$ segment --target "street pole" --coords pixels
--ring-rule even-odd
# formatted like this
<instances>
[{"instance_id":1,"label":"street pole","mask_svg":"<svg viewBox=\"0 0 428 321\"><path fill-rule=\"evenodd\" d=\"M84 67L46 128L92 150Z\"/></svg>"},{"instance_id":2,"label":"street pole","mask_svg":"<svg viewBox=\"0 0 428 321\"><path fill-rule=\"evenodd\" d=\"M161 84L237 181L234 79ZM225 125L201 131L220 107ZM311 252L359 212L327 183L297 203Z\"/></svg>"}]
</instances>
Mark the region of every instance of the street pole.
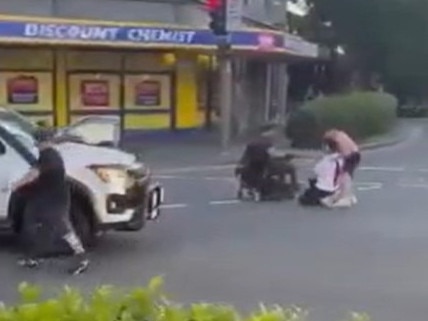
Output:
<instances>
[{"instance_id":1,"label":"street pole","mask_svg":"<svg viewBox=\"0 0 428 321\"><path fill-rule=\"evenodd\" d=\"M232 63L230 53L230 44L229 37L218 37L218 47L217 56L219 65L220 81L220 105L221 114L220 112L221 124L221 147L223 152L227 152L230 146L232 127L232 110L233 98L232 85L233 87L232 78Z\"/></svg>"},{"instance_id":2,"label":"street pole","mask_svg":"<svg viewBox=\"0 0 428 321\"><path fill-rule=\"evenodd\" d=\"M281 63L280 70L281 79L280 84L280 98L279 105L280 107L279 120L282 125L286 125L286 119L289 111L288 110L288 94L289 78L287 64L285 63Z\"/></svg>"}]
</instances>

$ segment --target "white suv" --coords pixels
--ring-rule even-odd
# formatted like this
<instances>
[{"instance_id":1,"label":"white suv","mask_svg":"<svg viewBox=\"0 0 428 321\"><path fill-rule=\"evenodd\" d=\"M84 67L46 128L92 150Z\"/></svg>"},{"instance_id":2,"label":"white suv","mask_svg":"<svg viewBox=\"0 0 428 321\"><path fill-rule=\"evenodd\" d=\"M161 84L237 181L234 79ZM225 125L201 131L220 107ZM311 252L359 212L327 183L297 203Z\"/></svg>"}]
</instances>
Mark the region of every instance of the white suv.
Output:
<instances>
[{"instance_id":1,"label":"white suv","mask_svg":"<svg viewBox=\"0 0 428 321\"><path fill-rule=\"evenodd\" d=\"M57 132L57 137L60 141L55 147L63 157L70 185L72 202L70 215L75 229L86 245L91 245L101 232L107 230L137 231L143 228L147 220L154 220L158 217L164 196L163 188L158 184L153 183L148 168L137 160L136 156L120 150L117 146L120 139L118 121L116 117L89 116L72 125ZM16 192L11 192L11 184L25 174L38 157L33 135L38 128L24 117L6 108L0 108L0 228L12 229L16 233L21 232L22 220L29 192L24 188Z\"/></svg>"}]
</instances>

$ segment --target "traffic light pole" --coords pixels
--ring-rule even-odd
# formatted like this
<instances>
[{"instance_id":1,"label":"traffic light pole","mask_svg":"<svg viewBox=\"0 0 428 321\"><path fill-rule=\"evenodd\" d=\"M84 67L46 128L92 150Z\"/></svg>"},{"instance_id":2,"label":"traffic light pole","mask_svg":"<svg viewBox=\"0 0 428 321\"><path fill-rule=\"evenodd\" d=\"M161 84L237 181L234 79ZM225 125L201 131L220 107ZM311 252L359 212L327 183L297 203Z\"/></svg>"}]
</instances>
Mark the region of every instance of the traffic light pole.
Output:
<instances>
[{"instance_id":1,"label":"traffic light pole","mask_svg":"<svg viewBox=\"0 0 428 321\"><path fill-rule=\"evenodd\" d=\"M221 120L221 147L223 152L227 152L230 146L232 127L232 115L233 93L232 89L233 85L232 78L232 63L230 53L230 43L228 37L218 37L218 47L217 56L218 60L220 77L219 76L220 84L220 106L221 114L220 112Z\"/></svg>"}]
</instances>

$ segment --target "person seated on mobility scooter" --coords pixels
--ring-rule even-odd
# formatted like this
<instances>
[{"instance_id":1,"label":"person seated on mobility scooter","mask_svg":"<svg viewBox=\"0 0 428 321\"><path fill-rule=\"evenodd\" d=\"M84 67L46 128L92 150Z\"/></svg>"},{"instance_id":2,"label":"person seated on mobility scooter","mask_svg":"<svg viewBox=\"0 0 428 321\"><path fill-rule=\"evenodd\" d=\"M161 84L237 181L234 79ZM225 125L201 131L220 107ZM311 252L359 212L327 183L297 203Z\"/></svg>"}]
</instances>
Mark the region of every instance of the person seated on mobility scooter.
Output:
<instances>
[{"instance_id":1,"label":"person seated on mobility scooter","mask_svg":"<svg viewBox=\"0 0 428 321\"><path fill-rule=\"evenodd\" d=\"M266 131L259 137L248 144L240 161L235 171L235 175L239 178L238 198L250 198L256 201L267 200L278 200L294 198L298 189L298 185L295 167L291 161L293 155L278 155L273 147L272 136L272 131Z\"/></svg>"},{"instance_id":2,"label":"person seated on mobility scooter","mask_svg":"<svg viewBox=\"0 0 428 321\"><path fill-rule=\"evenodd\" d=\"M343 197L342 184L342 180L344 164L344 159L338 151L336 141L329 139L324 139L324 149L326 153L322 158L315 166L314 171L316 177L309 179L309 186L299 198L299 204L306 206L322 206L331 208L334 207L348 207L352 205L347 197Z\"/></svg>"}]
</instances>

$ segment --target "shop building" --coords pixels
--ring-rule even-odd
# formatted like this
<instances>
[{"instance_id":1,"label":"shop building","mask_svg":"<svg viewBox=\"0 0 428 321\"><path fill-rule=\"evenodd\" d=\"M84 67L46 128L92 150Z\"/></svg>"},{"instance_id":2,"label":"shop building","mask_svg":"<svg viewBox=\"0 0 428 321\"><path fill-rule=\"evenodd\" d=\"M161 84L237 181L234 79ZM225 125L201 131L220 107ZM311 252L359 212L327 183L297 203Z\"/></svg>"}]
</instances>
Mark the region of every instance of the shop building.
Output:
<instances>
[{"instance_id":1,"label":"shop building","mask_svg":"<svg viewBox=\"0 0 428 321\"><path fill-rule=\"evenodd\" d=\"M78 118L93 114L102 115L118 115L122 117L124 129L128 131L179 130L205 127L216 118L216 63L215 59L216 41L209 30L162 24L146 24L12 16L0 16L0 105L9 107L37 120L46 120L57 126L63 126ZM281 66L300 54L287 47L290 43L280 31L252 29L233 32L231 36L233 50L235 87L235 113L241 114L240 106L252 105L269 119L275 114L273 105L281 105L279 89L287 85L278 80ZM304 54L306 58L317 58L316 48L311 47L311 51ZM257 91L264 91L254 99ZM247 114L253 112L248 108Z\"/></svg>"}]
</instances>

